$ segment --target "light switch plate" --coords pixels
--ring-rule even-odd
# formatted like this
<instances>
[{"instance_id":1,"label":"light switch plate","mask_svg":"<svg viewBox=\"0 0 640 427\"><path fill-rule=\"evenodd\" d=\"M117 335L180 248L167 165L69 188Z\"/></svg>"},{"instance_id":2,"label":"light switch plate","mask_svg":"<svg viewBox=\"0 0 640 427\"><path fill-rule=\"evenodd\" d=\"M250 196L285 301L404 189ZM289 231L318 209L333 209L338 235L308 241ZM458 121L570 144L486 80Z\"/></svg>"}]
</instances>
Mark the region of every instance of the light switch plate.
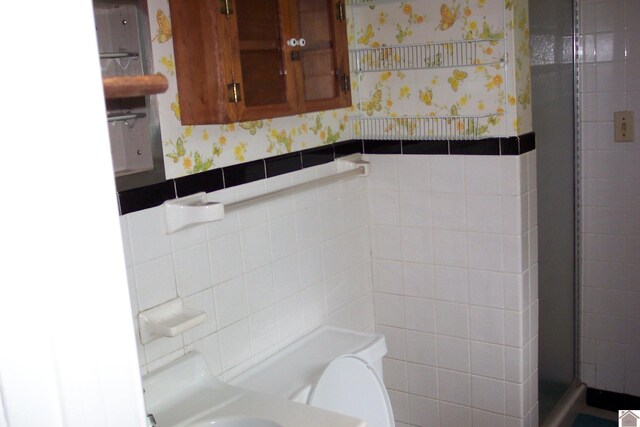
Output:
<instances>
[{"instance_id":1,"label":"light switch plate","mask_svg":"<svg viewBox=\"0 0 640 427\"><path fill-rule=\"evenodd\" d=\"M619 112L614 112L614 142L634 142L634 111L621 111Z\"/></svg>"}]
</instances>

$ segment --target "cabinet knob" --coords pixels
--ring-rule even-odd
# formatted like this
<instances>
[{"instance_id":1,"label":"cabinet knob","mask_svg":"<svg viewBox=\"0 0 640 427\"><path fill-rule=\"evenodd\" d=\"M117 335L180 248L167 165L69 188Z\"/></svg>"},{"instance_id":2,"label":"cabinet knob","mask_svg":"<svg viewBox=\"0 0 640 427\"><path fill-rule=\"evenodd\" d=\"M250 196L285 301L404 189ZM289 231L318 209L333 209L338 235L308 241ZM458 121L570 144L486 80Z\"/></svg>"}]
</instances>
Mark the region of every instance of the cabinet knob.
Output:
<instances>
[{"instance_id":1,"label":"cabinet knob","mask_svg":"<svg viewBox=\"0 0 640 427\"><path fill-rule=\"evenodd\" d=\"M306 44L306 40L303 38L298 39L292 38L288 40L287 41L287 45L291 47L295 47L297 46L304 47Z\"/></svg>"}]
</instances>

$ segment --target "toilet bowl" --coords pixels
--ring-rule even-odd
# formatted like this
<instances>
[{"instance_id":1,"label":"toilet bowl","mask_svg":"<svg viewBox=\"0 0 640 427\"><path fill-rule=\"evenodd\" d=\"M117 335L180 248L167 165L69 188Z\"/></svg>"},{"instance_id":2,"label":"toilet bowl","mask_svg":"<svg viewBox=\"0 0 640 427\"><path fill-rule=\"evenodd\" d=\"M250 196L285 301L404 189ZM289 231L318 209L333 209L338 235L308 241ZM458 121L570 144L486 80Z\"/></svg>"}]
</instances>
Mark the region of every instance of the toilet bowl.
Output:
<instances>
[{"instance_id":1,"label":"toilet bowl","mask_svg":"<svg viewBox=\"0 0 640 427\"><path fill-rule=\"evenodd\" d=\"M340 328L324 326L293 343L247 371L229 381L232 385L277 396L346 415L366 421L368 427L394 427L393 414L388 395L382 379L382 359L387 350L384 336L380 334L359 332Z\"/></svg>"}]
</instances>

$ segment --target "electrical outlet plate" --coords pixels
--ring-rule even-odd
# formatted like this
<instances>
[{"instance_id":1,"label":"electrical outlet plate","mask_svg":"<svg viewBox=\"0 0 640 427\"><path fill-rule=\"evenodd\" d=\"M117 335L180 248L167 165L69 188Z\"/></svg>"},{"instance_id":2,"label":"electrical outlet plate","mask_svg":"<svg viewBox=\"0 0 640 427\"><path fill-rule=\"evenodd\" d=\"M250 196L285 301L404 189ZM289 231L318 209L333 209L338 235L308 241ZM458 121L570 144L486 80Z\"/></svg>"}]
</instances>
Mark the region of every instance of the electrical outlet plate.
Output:
<instances>
[{"instance_id":1,"label":"electrical outlet plate","mask_svg":"<svg viewBox=\"0 0 640 427\"><path fill-rule=\"evenodd\" d=\"M634 111L621 111L619 112L614 112L614 142L634 142Z\"/></svg>"}]
</instances>

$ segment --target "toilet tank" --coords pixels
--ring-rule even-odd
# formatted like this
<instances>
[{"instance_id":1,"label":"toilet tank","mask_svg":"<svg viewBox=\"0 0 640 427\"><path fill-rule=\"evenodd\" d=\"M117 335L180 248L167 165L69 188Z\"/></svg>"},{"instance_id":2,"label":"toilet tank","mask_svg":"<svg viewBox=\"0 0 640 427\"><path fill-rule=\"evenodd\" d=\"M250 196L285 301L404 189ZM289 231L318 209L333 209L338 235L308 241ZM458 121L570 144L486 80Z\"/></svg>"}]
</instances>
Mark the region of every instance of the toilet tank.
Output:
<instances>
[{"instance_id":1,"label":"toilet tank","mask_svg":"<svg viewBox=\"0 0 640 427\"><path fill-rule=\"evenodd\" d=\"M252 368L229 381L233 385L281 397L303 403L308 403L309 394L329 363L338 357L345 355L355 355L363 360L373 367L380 378L382 378L382 358L387 352L386 342L383 335L375 333L368 333L326 326L319 328L283 349Z\"/></svg>"}]
</instances>

